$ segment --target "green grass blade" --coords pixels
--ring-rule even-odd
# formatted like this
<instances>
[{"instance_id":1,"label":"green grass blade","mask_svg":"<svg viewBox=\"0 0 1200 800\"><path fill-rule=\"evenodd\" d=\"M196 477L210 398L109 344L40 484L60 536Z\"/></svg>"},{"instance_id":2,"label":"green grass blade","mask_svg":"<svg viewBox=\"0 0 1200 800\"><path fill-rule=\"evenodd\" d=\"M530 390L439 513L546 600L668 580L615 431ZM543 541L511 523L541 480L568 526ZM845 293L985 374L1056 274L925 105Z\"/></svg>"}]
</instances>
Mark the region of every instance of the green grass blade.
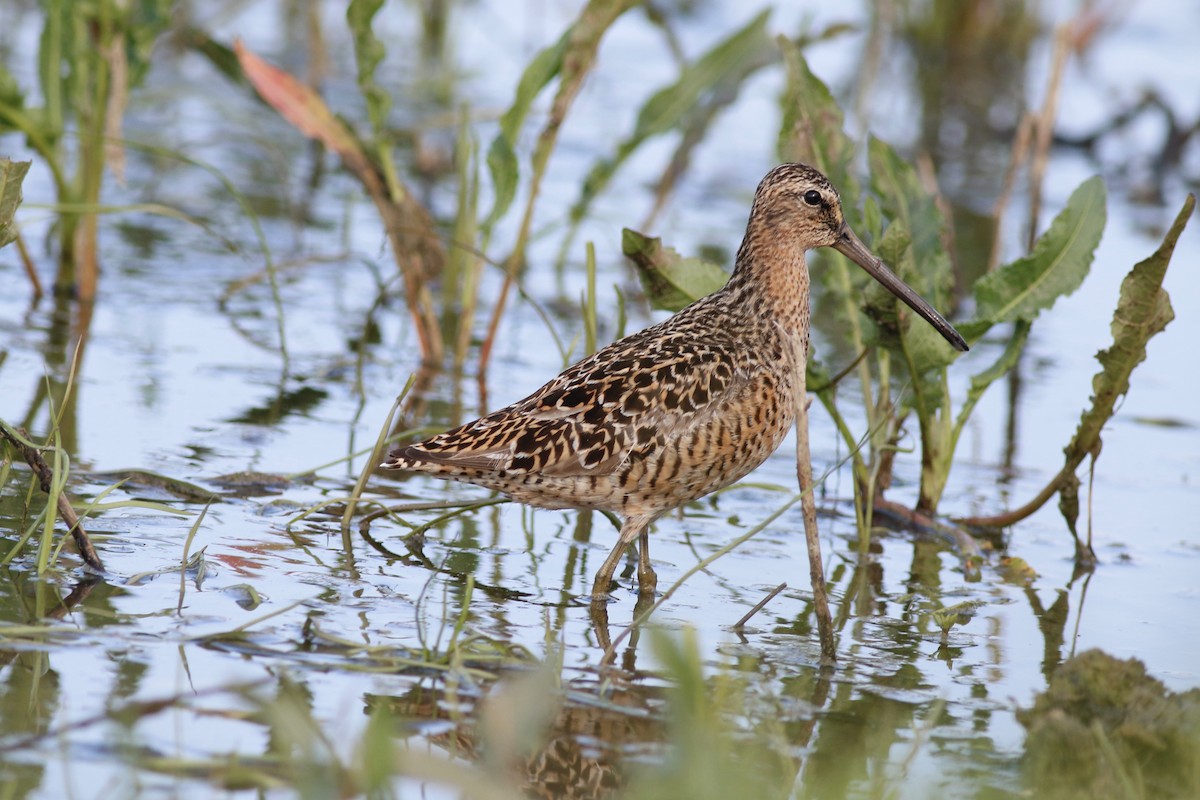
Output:
<instances>
[{"instance_id":1,"label":"green grass blade","mask_svg":"<svg viewBox=\"0 0 1200 800\"><path fill-rule=\"evenodd\" d=\"M382 0L352 0L347 7L346 17L353 39L358 85L365 101L368 119L373 132L376 137L386 134L387 120L391 105L391 97L375 82L375 71L386 55L386 49L374 33L371 26L374 17L383 4Z\"/></svg>"},{"instance_id":2,"label":"green grass blade","mask_svg":"<svg viewBox=\"0 0 1200 800\"><path fill-rule=\"evenodd\" d=\"M68 471L68 458L58 442L57 430L54 435L55 443L53 450L52 478L47 494L47 503L42 535L39 544L36 564L37 574L42 575L49 568L53 546L54 529L58 519L57 513L59 498L64 490Z\"/></svg>"},{"instance_id":3,"label":"green grass blade","mask_svg":"<svg viewBox=\"0 0 1200 800\"><path fill-rule=\"evenodd\" d=\"M485 233L507 212L515 196L520 174L520 170L516 152L516 138L536 96L561 72L564 55L567 49L570 30L555 43L541 50L527 66L518 83L513 103L501 118L499 132L491 143L487 156L487 160L495 196L492 210L482 225Z\"/></svg>"},{"instance_id":4,"label":"green grass blade","mask_svg":"<svg viewBox=\"0 0 1200 800\"><path fill-rule=\"evenodd\" d=\"M370 477L378 466L387 446L388 436L394 418L405 398L415 383L416 376L415 372L409 378L390 410L381 429L370 455L365 462L353 488L342 517L341 524L343 536L348 536L350 524L359 501Z\"/></svg>"},{"instance_id":5,"label":"green grass blade","mask_svg":"<svg viewBox=\"0 0 1200 800\"><path fill-rule=\"evenodd\" d=\"M756 71L775 58L765 59L763 54L773 52L766 26L769 15L768 10L760 13L748 24L719 43L693 63L683 68L676 81L654 93L641 107L632 134L618 145L614 154L595 163L584 180L580 195L569 212L572 225L583 219L593 200L606 188L617 171L646 140L677 130L685 125L707 98L717 94L736 96L736 88Z\"/></svg>"},{"instance_id":6,"label":"green grass blade","mask_svg":"<svg viewBox=\"0 0 1200 800\"><path fill-rule=\"evenodd\" d=\"M374 159L386 183L389 196L394 199L402 197L406 191L398 176L392 152L392 136L388 121L392 101L390 95L375 81L375 71L386 55L386 48L375 35L371 27L374 17L382 6L382 0L352 0L347 9L346 18L353 35L358 85L363 96L374 141Z\"/></svg>"},{"instance_id":7,"label":"green grass blade","mask_svg":"<svg viewBox=\"0 0 1200 800\"><path fill-rule=\"evenodd\" d=\"M596 351L597 345L596 271L596 260L594 244L588 241L586 252L586 289L581 301L581 313L584 329L585 355L590 355Z\"/></svg>"},{"instance_id":8,"label":"green grass blade","mask_svg":"<svg viewBox=\"0 0 1200 800\"><path fill-rule=\"evenodd\" d=\"M203 508L190 528L183 547L180 565L180 580L178 600L176 614L181 616L186 592L186 579L189 563L189 551L197 533L212 504L211 500ZM199 555L203 555L203 551Z\"/></svg>"}]
</instances>

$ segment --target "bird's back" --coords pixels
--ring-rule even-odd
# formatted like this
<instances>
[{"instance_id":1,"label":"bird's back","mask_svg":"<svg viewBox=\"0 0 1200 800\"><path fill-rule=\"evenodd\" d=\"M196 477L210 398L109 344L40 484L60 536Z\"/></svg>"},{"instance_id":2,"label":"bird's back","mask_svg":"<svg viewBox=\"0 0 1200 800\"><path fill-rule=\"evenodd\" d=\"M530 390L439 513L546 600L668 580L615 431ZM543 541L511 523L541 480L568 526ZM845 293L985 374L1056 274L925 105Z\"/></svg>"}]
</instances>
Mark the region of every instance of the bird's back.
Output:
<instances>
[{"instance_id":1,"label":"bird's back","mask_svg":"<svg viewBox=\"0 0 1200 800\"><path fill-rule=\"evenodd\" d=\"M696 303L666 321L619 340L573 366L527 398L474 421L398 450L382 466L425 472L501 491L524 503L551 508L598 508L624 514L657 514L732 483L760 465L785 436L794 418L797 370L803 370L802 350L774 321L745 313L728 293L719 292Z\"/></svg>"}]
</instances>

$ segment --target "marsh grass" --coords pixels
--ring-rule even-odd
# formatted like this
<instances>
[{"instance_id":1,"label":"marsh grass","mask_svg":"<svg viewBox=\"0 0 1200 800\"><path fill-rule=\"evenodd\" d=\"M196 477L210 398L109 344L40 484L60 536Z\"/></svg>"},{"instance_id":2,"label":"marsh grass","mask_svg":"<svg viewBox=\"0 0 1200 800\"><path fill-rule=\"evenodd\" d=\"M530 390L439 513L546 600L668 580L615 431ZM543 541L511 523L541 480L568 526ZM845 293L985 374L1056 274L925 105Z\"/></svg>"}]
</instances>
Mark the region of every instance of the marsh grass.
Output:
<instances>
[{"instance_id":1,"label":"marsh grass","mask_svg":"<svg viewBox=\"0 0 1200 800\"><path fill-rule=\"evenodd\" d=\"M20 132L50 170L60 205L59 264L56 291L75 294L86 303L94 299L98 283L97 216L106 166L119 170L122 157L119 145L123 114L130 90L143 79L149 68L149 55L156 39L169 23L169 3L159 1L128 6L107 0L96 3L65 0L45 5L38 78L42 107L30 107L27 98L35 92L21 89L5 65L0 66L0 132Z\"/></svg>"},{"instance_id":2,"label":"marsh grass","mask_svg":"<svg viewBox=\"0 0 1200 800\"><path fill-rule=\"evenodd\" d=\"M477 575L425 554L423 539L451 522L504 502L497 498L399 503L368 490L375 466L389 443L434 431L420 405L433 377L424 367L408 380L370 446L297 475L314 475L346 464L347 482L281 524L286 531L306 519L342 533L342 555L355 573L353 530L382 555L426 572L412 603L413 644L379 644L324 622L318 601L281 602L233 626L187 638L187 643L270 665L274 679L134 702L110 697L106 712L31 736L0 735L0 752L28 754L102 725L114 728L100 756L118 758L137 776L145 772L176 778L198 795L216 788L317 797L408 796L414 783L472 797L511 798L547 787L543 770L559 746L581 759L597 786L626 797L836 796L858 786L865 797L900 794L905 771L941 722L945 700L880 702L838 685L807 651L805 668L775 685L752 681L756 657L747 651L718 669L704 662L693 630L665 633L648 625L687 580L765 529L801 499L792 487L769 486L779 501L741 536L697 561L606 648L591 684L566 669L549 619L567 606L546 604L546 657L473 625L487 598L519 599L519 590L483 583ZM476 369L484 406L487 365L514 294L539 316L564 365L626 331L625 294L615 287L615 323L605 318L593 243L574 253L578 226L624 164L655 138L678 132L679 142L654 188L653 220L716 121L750 79L774 70L785 81L779 155L818 162L844 190L855 224L901 269L932 262L932 296L948 300L953 267L940 191L882 141L866 144L866 173L855 172L865 149L844 130L840 107L804 62L803 45L844 29L772 42L760 15L695 59L680 58L678 76L645 99L632 133L595 162L563 227L559 260L581 264L585 288L552 310L522 286L530 244L549 211L538 203L553 155L608 31L634 3L591 0L559 39L530 60L487 148L480 147L486 125L460 104L451 173L456 202L449 218L437 221L419 199L389 111L403 96L382 85L376 74L388 46L372 30L381 3L355 0L347 12L365 121L336 118L314 90L210 40L203 46L228 74L255 73L258 90L304 133L335 152L369 195L389 240L425 367L451 365L456 402L466 371ZM860 286L842 263L830 267L816 320L849 342L841 374L859 383L865 432L854 431L836 379L817 366L808 378L841 435L857 488L858 552L837 555L827 580L838 604L836 626L853 674L857 626L873 601L872 516L902 451L904 415L916 414L927 461L918 506L936 511L964 422L984 389L1017 365L1033 312L977 316L972 342L996 325L1009 337L993 364L975 377L957 416L950 412L945 356L898 324L894 311L871 298L864 313ZM11 115L24 99L0 98L0 123L16 121L55 176L62 262L93 263L98 214L115 209L197 219L156 205L106 206L100 202L99 172L121 138L81 112L74 130ZM26 517L2 564L23 560L60 579L59 501L71 487L71 402L76 360L63 384L43 390L49 421L37 447L50 456L53 479L43 508L33 481L24 489ZM209 567L205 548L191 548L225 498L188 497L191 510L138 500L108 500L125 486L114 481L81 506L83 518L130 509L192 515L176 565L128 577L129 586L156 574L179 572L177 618ZM189 719L223 718L254 731L259 748L189 741L196 756L171 756L139 743L138 724L162 713ZM220 308L256 283L268 283L282 362L281 395L291 372L279 272L308 262L276 263L252 204L221 171L190 162L216 176L244 213L262 250L263 269L226 287ZM49 581L38 581L34 624L0 624L1 658L79 638L79 630L44 624L86 600L89 583L60 598ZM953 666L956 626L967 623L977 603L914 593L898 599L907 639L897 650L940 632L940 656ZM1022 263L995 274L1037 276L1037 263L1063 255L1063 239L1099 236L1101 188L1087 184ZM369 696L363 719L317 705L307 671L378 675L394 693ZM395 281L376 274L376 296L363 316L353 354L358 413L365 407L364 366L380 340L371 333ZM909 578L913 586L938 584L939 550L918 540ZM632 643L621 669L614 666L618 645L647 635L656 668L634 670ZM812 606L805 595L795 618L771 620L771 628L811 638ZM910 662L903 662L878 683L912 693L923 689ZM420 9L434 50L451 4L431 3ZM101 97L101 68L85 60L71 85ZM24 472L7 449L0 465L0 488L13 495ZM1031 601L1050 652L1066 621L1038 607ZM406 533L399 553L371 530L383 518ZM299 633L260 635L260 630L301 610ZM502 270L503 286L491 306L483 294L487 268ZM1037 157L1045 159L1053 105L1040 121ZM673 272L664 279L683 297L696 273ZM69 180L70 137L89 138ZM1126 388L1134 359L1125 359L1109 381ZM1087 241L1068 256L1079 272L1091 257ZM1175 240L1169 236L1150 266L1164 270ZM780 687L801 711L767 695L762 686ZM579 542L591 534L592 515L575 519ZM616 770L609 756L627 746L634 756ZM109 36L115 29L103 25L71 36ZM160 31L149 21L138 35L147 43ZM1192 209L1188 203L1172 231L1177 238ZM96 279L74 275L84 297ZM865 738L853 727L885 720ZM535 540L529 514L522 514L527 541ZM1071 475L1090 450L1083 439ZM89 612L114 620L120 615L104 608ZM500 225L516 211L515 230ZM1140 787L1122 772L1127 792ZM103 119L120 119L116 103ZM829 735L814 735L818 718Z\"/></svg>"},{"instance_id":3,"label":"marsh grass","mask_svg":"<svg viewBox=\"0 0 1200 800\"><path fill-rule=\"evenodd\" d=\"M478 350L477 369L482 384L508 297L522 274L542 182L562 128L608 30L632 5L618 0L592 0L557 42L535 55L523 73L485 156L493 206L481 215L481 159L468 108L460 108L454 169L458 200L444 245L430 215L404 180L388 115L397 101L375 78L387 48L372 30L379 3L353 1L346 12L366 121L365 133L333 115L315 91L237 45L221 59L206 51L229 72L232 55L262 96L302 131L336 152L372 198L389 237L426 364L440 364L444 341L452 342L453 364L458 375L468 361L478 309L482 270L489 261L504 270L504 282ZM858 523L863 542L868 542L874 507L889 484L907 413L915 412L920 433L922 474L916 512L934 514L949 476L958 439L978 397L1017 365L1034 315L1082 281L1104 221L1095 186L1072 202L1042 239L1034 242L1041 183L1065 60L1088 43L1078 20L1058 35L1046 102L1032 125L1030 257L1004 266L979 284L999 296L976 304L992 310L963 325L973 342L997 325L1012 325L1007 346L992 365L975 375L958 414L951 408L946 369L955 357L918 326L900 327L892 309L869 299L869 322L857 300L862 283L840 258L815 274L826 276L822 305L832 309L858 358L849 370L859 379L869 447L860 452L833 383L819 362L810 369L809 381L853 455ZM657 196L687 170L688 155L747 79L781 64L787 81L779 143L781 157L815 162L842 187L852 221L901 272L914 279L913 263L924 264L918 285L941 306L950 292L950 254L954 248L936 192L886 144L874 139L868 144L869 179L865 186L850 167L859 146L843 130L842 113L827 87L814 77L800 52L805 44L840 35L838 26L812 36L770 43L763 13L695 59L680 63L678 79L649 95L628 138L593 166L569 217L559 256L563 261L593 198L605 189L622 164L649 140L680 129L685 133ZM60 194L64 258L80 222L76 212L100 213L99 184L89 178L75 181L82 197L66 201L62 143L72 108L79 117L78 134L95 140L80 150L79 174L96 177L100 141L116 144L106 123L124 104L98 100L128 92L128 86L109 87L108 71L117 61L97 61L115 38L131 42L133 86L147 72L147 52L166 25L157 6L142 19L101 3L91 32L84 33L67 2L46 15L45 63L70 63L69 77L58 83L45 70L40 77L47 106L34 114L16 89L0 100L1 119L24 134L53 171ZM594 251L589 244L583 261L588 284L581 308L583 351L591 353L598 347ZM249 214L265 256L264 275L271 286L285 379L289 371L285 318L274 263L254 213ZM495 229L521 192L526 199L514 240L505 258L489 259ZM525 168L517 146L535 102L552 84L557 87ZM1058 288L1028 303L1004 287L1047 278ZM538 306L566 364L574 357L575 345L564 341ZM345 511L345 530L368 473L364 471ZM916 38L924 23L915 17L905 21ZM429 382L422 373L412 403ZM98 37L89 51L80 36ZM82 229L94 230L94 218L87 217ZM693 283L689 298L704 292Z\"/></svg>"},{"instance_id":4,"label":"marsh grass","mask_svg":"<svg viewBox=\"0 0 1200 800\"><path fill-rule=\"evenodd\" d=\"M48 386L45 395L49 404L49 430L41 444L31 439L23 429L14 429L0 418L0 444L3 448L3 468L0 472L0 490L12 476L11 467L19 452L29 466L30 475L26 498L26 509L34 507L38 489L45 493L45 502L23 533L16 537L7 553L0 557L0 565L8 565L25 550L31 541L36 543L35 569L40 576L55 567L68 537L63 535L55 543L55 533L61 521L85 564L93 573L104 575L104 567L82 523L91 515L100 512L132 508L176 515L185 513L164 504L133 499L104 502L105 498L120 487L120 482L105 487L77 512L67 491L70 474L70 457L64 444L60 427L66 410L71 404L81 351L77 348L61 394L61 405L55 406L53 390Z\"/></svg>"}]
</instances>

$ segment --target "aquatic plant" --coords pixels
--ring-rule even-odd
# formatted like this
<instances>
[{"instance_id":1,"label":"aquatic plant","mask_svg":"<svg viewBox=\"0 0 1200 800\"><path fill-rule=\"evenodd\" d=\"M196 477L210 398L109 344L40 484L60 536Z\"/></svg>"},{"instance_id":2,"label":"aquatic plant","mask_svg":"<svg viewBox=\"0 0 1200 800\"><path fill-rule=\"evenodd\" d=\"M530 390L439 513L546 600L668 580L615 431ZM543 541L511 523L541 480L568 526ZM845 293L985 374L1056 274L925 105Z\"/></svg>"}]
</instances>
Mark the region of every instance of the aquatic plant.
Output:
<instances>
[{"instance_id":1,"label":"aquatic plant","mask_svg":"<svg viewBox=\"0 0 1200 800\"><path fill-rule=\"evenodd\" d=\"M151 50L170 19L170 0L124 3L114 1L59 0L45 4L37 74L42 106L30 106L31 91L20 87L10 68L0 62L0 134L20 132L49 169L57 195L59 267L54 289L90 302L96 295L99 267L97 214L101 211L101 193L105 169L122 170L122 120L130 91L147 75Z\"/></svg>"},{"instance_id":2,"label":"aquatic plant","mask_svg":"<svg viewBox=\"0 0 1200 800\"><path fill-rule=\"evenodd\" d=\"M983 393L1016 365L1037 315L1077 289L1086 277L1105 225L1105 188L1098 176L1081 184L1027 254L988 273L973 285L973 317L956 324L970 343L978 343L995 328L1007 328L1006 344L992 363L973 375L957 413L952 405L950 368L961 356L925 325L911 324L895 300L874 289L840 254L820 253L813 268L814 284L823 288L815 318L819 324L832 322L840 351L859 354L835 379L822 351L810 360L808 383L836 424L852 458L859 529L865 533L891 479L891 468L910 412L917 418L922 474L914 517L931 524L950 474L959 437ZM853 169L857 147L843 129L843 113L827 87L812 73L799 49L782 39L788 71L780 149L782 157L815 163L842 187L847 219L899 274L938 307L945 307L953 286L945 220L935 196L922 185L915 168L878 137L868 142L868 178L861 182ZM1160 285L1172 251L1195 202L1189 199L1150 265L1135 267L1128 291L1149 297L1145 300L1122 299L1120 309L1139 302L1141 321L1130 327L1119 309L1114 321L1114 335L1127 339L1101 360L1114 376L1096 379L1112 389L1098 390L1098 401L1068 448L1068 462L1037 505L1059 490L1070 491L1069 478L1087 453L1097 453L1099 428L1113 412L1115 397L1128 390L1128 375L1144 355L1145 341L1163 328L1170 317L1169 300ZM664 250L658 242L626 230L625 253L639 266L648 294L657 307L674 310L720 287L727 276L720 268ZM838 384L849 375L857 375L866 432L854 432L838 400ZM1021 516L967 519L972 525L1010 524Z\"/></svg>"}]
</instances>

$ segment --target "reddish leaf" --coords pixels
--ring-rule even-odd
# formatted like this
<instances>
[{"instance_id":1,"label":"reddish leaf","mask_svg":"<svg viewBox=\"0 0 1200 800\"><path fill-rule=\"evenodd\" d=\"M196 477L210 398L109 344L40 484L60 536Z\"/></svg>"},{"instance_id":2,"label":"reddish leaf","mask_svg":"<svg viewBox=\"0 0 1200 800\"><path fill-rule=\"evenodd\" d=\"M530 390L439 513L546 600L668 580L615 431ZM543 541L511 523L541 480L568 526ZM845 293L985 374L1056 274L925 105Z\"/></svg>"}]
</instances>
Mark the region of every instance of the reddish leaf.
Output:
<instances>
[{"instance_id":1,"label":"reddish leaf","mask_svg":"<svg viewBox=\"0 0 1200 800\"><path fill-rule=\"evenodd\" d=\"M263 99L306 136L319 140L328 148L340 155L353 171L364 174L370 171L369 160L350 131L331 111L317 92L285 71L266 62L248 50L239 39L234 42L234 49L244 74Z\"/></svg>"}]
</instances>

